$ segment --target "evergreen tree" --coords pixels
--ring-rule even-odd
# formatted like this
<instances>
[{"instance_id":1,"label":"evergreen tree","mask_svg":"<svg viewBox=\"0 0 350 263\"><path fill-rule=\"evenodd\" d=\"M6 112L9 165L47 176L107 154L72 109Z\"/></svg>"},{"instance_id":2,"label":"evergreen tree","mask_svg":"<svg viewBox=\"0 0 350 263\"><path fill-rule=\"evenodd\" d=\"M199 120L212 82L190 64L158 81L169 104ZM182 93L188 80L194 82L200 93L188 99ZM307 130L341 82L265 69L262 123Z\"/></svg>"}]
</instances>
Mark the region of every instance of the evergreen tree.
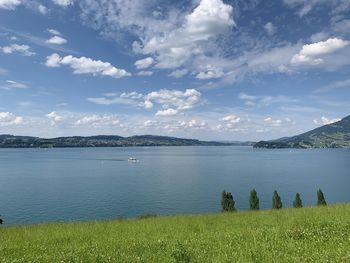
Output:
<instances>
[{"instance_id":1,"label":"evergreen tree","mask_svg":"<svg viewBox=\"0 0 350 263\"><path fill-rule=\"evenodd\" d=\"M257 193L255 189L253 189L250 193L249 203L251 211L252 210L259 210L259 199L257 195Z\"/></svg>"},{"instance_id":2,"label":"evergreen tree","mask_svg":"<svg viewBox=\"0 0 350 263\"><path fill-rule=\"evenodd\" d=\"M231 193L229 192L223 191L222 193L221 202L222 212L231 212L236 211L235 207L235 202Z\"/></svg>"},{"instance_id":3,"label":"evergreen tree","mask_svg":"<svg viewBox=\"0 0 350 263\"><path fill-rule=\"evenodd\" d=\"M301 198L299 193L296 193L295 199L293 203L293 207L295 208L299 208L303 207Z\"/></svg>"},{"instance_id":4,"label":"evergreen tree","mask_svg":"<svg viewBox=\"0 0 350 263\"><path fill-rule=\"evenodd\" d=\"M324 195L321 189L320 188L317 192L317 204L318 206L323 205L327 205Z\"/></svg>"},{"instance_id":5,"label":"evergreen tree","mask_svg":"<svg viewBox=\"0 0 350 263\"><path fill-rule=\"evenodd\" d=\"M279 196L277 191L275 190L273 194L272 204L273 202L272 207L274 209L280 209L282 208L282 204L281 197Z\"/></svg>"}]
</instances>

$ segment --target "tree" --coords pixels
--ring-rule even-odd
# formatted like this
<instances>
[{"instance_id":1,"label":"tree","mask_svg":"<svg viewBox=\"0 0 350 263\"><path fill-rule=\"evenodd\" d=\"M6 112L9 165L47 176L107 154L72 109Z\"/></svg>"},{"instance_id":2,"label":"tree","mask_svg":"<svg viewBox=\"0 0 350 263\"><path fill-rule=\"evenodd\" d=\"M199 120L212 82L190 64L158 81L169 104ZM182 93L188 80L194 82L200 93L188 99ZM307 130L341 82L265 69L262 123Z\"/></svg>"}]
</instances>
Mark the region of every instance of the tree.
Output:
<instances>
[{"instance_id":1,"label":"tree","mask_svg":"<svg viewBox=\"0 0 350 263\"><path fill-rule=\"evenodd\" d=\"M0 216L0 225L3 224L3 220L1 218L1 214Z\"/></svg>"},{"instance_id":2,"label":"tree","mask_svg":"<svg viewBox=\"0 0 350 263\"><path fill-rule=\"evenodd\" d=\"M280 209L282 208L282 204L281 197L279 196L277 191L275 190L273 194L272 204L273 202L272 207L274 209Z\"/></svg>"},{"instance_id":3,"label":"tree","mask_svg":"<svg viewBox=\"0 0 350 263\"><path fill-rule=\"evenodd\" d=\"M317 192L317 205L319 206L323 205L327 205L324 195L321 189L320 188Z\"/></svg>"},{"instance_id":4,"label":"tree","mask_svg":"<svg viewBox=\"0 0 350 263\"><path fill-rule=\"evenodd\" d=\"M293 207L295 208L299 208L303 207L301 197L300 199L300 194L298 193L296 193L295 200L293 202Z\"/></svg>"},{"instance_id":5,"label":"tree","mask_svg":"<svg viewBox=\"0 0 350 263\"><path fill-rule=\"evenodd\" d=\"M232 212L236 211L235 207L235 202L231 193L229 192L223 191L222 193L221 202L222 212Z\"/></svg>"},{"instance_id":6,"label":"tree","mask_svg":"<svg viewBox=\"0 0 350 263\"><path fill-rule=\"evenodd\" d=\"M257 195L257 193L255 189L253 189L250 193L249 201L250 209L253 210L259 210L259 199Z\"/></svg>"}]
</instances>

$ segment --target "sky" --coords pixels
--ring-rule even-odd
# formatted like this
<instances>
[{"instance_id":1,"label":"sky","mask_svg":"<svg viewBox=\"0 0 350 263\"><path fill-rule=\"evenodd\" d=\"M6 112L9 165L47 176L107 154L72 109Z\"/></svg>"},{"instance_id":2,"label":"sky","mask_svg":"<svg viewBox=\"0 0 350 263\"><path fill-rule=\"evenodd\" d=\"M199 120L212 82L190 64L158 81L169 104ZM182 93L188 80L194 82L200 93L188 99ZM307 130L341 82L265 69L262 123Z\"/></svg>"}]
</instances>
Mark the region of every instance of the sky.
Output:
<instances>
[{"instance_id":1,"label":"sky","mask_svg":"<svg viewBox=\"0 0 350 263\"><path fill-rule=\"evenodd\" d=\"M350 0L103 0L0 0L0 134L27 135L45 137L106 134L127 136L145 134L163 135L208 140L264 140L295 135L338 120L350 114Z\"/></svg>"}]
</instances>

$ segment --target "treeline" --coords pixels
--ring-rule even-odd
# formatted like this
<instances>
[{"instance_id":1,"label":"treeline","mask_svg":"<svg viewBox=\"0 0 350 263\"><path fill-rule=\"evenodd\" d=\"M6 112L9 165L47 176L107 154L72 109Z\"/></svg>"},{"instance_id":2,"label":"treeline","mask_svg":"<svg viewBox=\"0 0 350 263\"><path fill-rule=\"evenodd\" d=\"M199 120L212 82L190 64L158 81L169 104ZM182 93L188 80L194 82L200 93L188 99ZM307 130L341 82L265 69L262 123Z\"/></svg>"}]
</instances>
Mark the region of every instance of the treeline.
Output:
<instances>
[{"instance_id":1,"label":"treeline","mask_svg":"<svg viewBox=\"0 0 350 263\"><path fill-rule=\"evenodd\" d=\"M235 207L235 202L231 193L224 190L221 195L221 208L222 212L234 212L238 210ZM249 204L250 210L258 210L260 209L259 198L256 190L254 188L250 193L249 200ZM272 201L272 209L282 209L283 206L281 197L280 196L276 190L273 192ZM323 205L327 205L324 195L321 189L320 188L317 192L317 205L319 206ZM303 207L303 205L301 197L299 193L296 193L295 198L293 202L293 207L295 208L299 208Z\"/></svg>"}]
</instances>

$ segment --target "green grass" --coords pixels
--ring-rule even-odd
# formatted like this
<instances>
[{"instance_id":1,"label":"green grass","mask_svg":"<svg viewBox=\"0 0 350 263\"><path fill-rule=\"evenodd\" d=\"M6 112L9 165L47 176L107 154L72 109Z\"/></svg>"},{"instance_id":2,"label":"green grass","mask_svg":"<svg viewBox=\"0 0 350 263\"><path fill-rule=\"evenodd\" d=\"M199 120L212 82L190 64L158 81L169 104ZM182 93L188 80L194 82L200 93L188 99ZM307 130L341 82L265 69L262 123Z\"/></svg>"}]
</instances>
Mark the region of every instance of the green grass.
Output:
<instances>
[{"instance_id":1,"label":"green grass","mask_svg":"<svg viewBox=\"0 0 350 263\"><path fill-rule=\"evenodd\" d=\"M333 205L335 206L295 209L285 209L277 211L244 212L224 214L163 217L114 221L64 224L50 224L26 226L0 227L0 262L85 262L199 262L334 262L350 262L350 205Z\"/></svg>"}]
</instances>

